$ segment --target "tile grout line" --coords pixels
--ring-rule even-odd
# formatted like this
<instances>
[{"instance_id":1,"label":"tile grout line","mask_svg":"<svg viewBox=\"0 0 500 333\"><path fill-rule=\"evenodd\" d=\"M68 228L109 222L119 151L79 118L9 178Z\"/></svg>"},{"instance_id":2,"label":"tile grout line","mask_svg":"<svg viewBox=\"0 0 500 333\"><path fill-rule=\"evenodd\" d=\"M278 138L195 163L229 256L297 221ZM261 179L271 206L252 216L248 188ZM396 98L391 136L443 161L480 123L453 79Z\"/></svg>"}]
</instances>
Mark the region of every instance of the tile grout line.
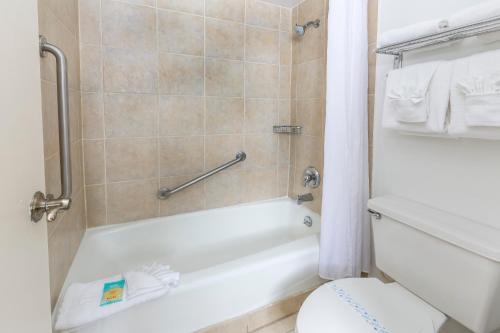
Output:
<instances>
[{"instance_id":1,"label":"tile grout line","mask_svg":"<svg viewBox=\"0 0 500 333\"><path fill-rule=\"evenodd\" d=\"M101 91L99 96L99 92L97 92L98 96L100 99L100 103L102 110L103 150L104 178L104 196L105 218L105 225L109 224L108 207L108 197L107 174L107 148L106 127L105 114L104 91L105 91L104 84L104 58L103 35L103 22L102 1L104 0L99 0L99 19L100 39L99 43L100 49L100 64L101 75L100 79L101 83Z\"/></svg>"},{"instance_id":2,"label":"tile grout line","mask_svg":"<svg viewBox=\"0 0 500 333\"><path fill-rule=\"evenodd\" d=\"M160 122L160 61L160 38L159 19L158 0L154 0L155 8L155 12L156 52L156 100L157 104L156 121L156 138L157 162L157 189L159 190L161 187L161 152L160 131L161 127ZM157 198L157 217L161 216L161 201Z\"/></svg>"}]
</instances>

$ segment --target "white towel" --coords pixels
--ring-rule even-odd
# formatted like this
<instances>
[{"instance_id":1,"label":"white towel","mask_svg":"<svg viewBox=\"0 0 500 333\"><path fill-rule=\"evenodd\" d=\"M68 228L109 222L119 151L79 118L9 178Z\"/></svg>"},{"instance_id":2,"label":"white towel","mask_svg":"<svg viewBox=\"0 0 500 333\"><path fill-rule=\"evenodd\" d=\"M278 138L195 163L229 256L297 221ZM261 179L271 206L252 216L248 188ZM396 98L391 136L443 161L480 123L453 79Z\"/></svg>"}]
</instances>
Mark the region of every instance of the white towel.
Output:
<instances>
[{"instance_id":1,"label":"white towel","mask_svg":"<svg viewBox=\"0 0 500 333\"><path fill-rule=\"evenodd\" d=\"M422 134L442 134L446 132L446 122L449 106L450 83L453 65L449 62L432 62L409 66L390 72L387 81L383 117L383 127L409 133Z\"/></svg>"},{"instance_id":2,"label":"white towel","mask_svg":"<svg viewBox=\"0 0 500 333\"><path fill-rule=\"evenodd\" d=\"M162 296L173 287L177 286L180 276L179 272L174 272L170 270L169 266L155 263L143 266L135 270L104 279L88 283L74 283L69 286L64 295L55 326L55 330L66 330L78 327L106 317L129 308L133 306ZM103 293L103 288L105 283L113 282L121 279L125 279L125 287L123 301L102 306L100 305Z\"/></svg>"},{"instance_id":3,"label":"white towel","mask_svg":"<svg viewBox=\"0 0 500 333\"><path fill-rule=\"evenodd\" d=\"M500 63L498 60L500 56L500 51L492 51L479 54L469 57L457 60L455 66L455 72L453 76L451 90L451 111L449 132L451 136L487 139L500 139Z\"/></svg>"},{"instance_id":4,"label":"white towel","mask_svg":"<svg viewBox=\"0 0 500 333\"><path fill-rule=\"evenodd\" d=\"M382 47L393 44L410 40L424 36L429 34L438 33L444 31L448 28L448 21L444 19L437 20L425 21L410 25L400 28L391 30L381 33L378 39L378 47Z\"/></svg>"},{"instance_id":5,"label":"white towel","mask_svg":"<svg viewBox=\"0 0 500 333\"><path fill-rule=\"evenodd\" d=\"M500 16L500 0L490 0L492 1L483 2L479 4L474 6L468 7L450 16L449 21L450 28L455 28L464 25L475 23L479 21L498 16Z\"/></svg>"}]
</instances>

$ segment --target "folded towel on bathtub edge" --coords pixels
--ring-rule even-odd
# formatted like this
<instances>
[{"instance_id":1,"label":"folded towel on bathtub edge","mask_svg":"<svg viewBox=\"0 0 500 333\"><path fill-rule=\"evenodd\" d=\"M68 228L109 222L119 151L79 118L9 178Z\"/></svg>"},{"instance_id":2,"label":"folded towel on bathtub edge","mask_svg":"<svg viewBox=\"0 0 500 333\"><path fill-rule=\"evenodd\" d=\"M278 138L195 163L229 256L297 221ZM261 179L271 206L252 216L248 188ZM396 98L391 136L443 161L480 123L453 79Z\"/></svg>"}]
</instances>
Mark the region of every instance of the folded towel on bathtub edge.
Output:
<instances>
[{"instance_id":1,"label":"folded towel on bathtub edge","mask_svg":"<svg viewBox=\"0 0 500 333\"><path fill-rule=\"evenodd\" d=\"M169 266L156 263L145 265L134 270L107 278L87 283L73 283L67 289L63 297L62 302L56 320L55 329L60 331L75 328L93 322L147 301L155 299L164 295L172 288L177 286L180 276L178 272L171 271ZM116 293L109 300L105 300L103 295L106 291L107 286L115 284L119 285L122 281L124 282L122 291L119 287L112 291Z\"/></svg>"}]
</instances>

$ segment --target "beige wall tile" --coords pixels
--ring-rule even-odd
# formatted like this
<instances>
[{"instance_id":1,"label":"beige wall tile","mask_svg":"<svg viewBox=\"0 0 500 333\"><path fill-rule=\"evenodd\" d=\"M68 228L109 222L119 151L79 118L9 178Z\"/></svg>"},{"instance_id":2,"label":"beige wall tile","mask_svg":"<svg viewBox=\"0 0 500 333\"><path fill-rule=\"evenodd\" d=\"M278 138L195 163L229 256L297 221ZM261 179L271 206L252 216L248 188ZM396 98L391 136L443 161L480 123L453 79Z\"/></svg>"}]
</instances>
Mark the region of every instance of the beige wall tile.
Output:
<instances>
[{"instance_id":1,"label":"beige wall tile","mask_svg":"<svg viewBox=\"0 0 500 333\"><path fill-rule=\"evenodd\" d=\"M213 96L238 97L243 97L243 87L244 67L243 62L217 59L206 59L206 96Z\"/></svg>"},{"instance_id":2,"label":"beige wall tile","mask_svg":"<svg viewBox=\"0 0 500 333\"><path fill-rule=\"evenodd\" d=\"M126 182L107 184L107 205L108 223L111 224L133 221L150 218L158 216L159 203L156 196L158 189L158 182L155 178L154 180L146 180Z\"/></svg>"},{"instance_id":3,"label":"beige wall tile","mask_svg":"<svg viewBox=\"0 0 500 333\"><path fill-rule=\"evenodd\" d=\"M137 51L116 49L112 48L106 48L103 55L104 61L104 87L106 92L125 92L148 93L156 92L157 88L157 55L154 53L150 53Z\"/></svg>"},{"instance_id":4,"label":"beige wall tile","mask_svg":"<svg viewBox=\"0 0 500 333\"><path fill-rule=\"evenodd\" d=\"M82 141L78 140L71 144L71 158L72 178L72 182L73 192L76 193L83 188L83 177L84 179L83 170L83 152Z\"/></svg>"},{"instance_id":5,"label":"beige wall tile","mask_svg":"<svg viewBox=\"0 0 500 333\"><path fill-rule=\"evenodd\" d=\"M204 141L202 136L192 136L188 137L166 137L160 138L160 173L161 177L198 174L203 171L203 153Z\"/></svg>"},{"instance_id":6,"label":"beige wall tile","mask_svg":"<svg viewBox=\"0 0 500 333\"><path fill-rule=\"evenodd\" d=\"M105 189L105 185L99 185L95 186L87 186L85 190L86 194L87 220L87 226L88 228L101 226L106 224L106 206Z\"/></svg>"},{"instance_id":7,"label":"beige wall tile","mask_svg":"<svg viewBox=\"0 0 500 333\"><path fill-rule=\"evenodd\" d=\"M280 15L280 30L282 31L289 32L291 31L292 19L292 9L282 7L280 10L281 10Z\"/></svg>"},{"instance_id":8,"label":"beige wall tile","mask_svg":"<svg viewBox=\"0 0 500 333\"><path fill-rule=\"evenodd\" d=\"M320 169L322 165L322 151L323 141L320 137L306 136L302 136L296 139L297 144L295 154L297 172L302 173L308 166L313 166ZM311 149L311 147L322 147L319 149Z\"/></svg>"},{"instance_id":9,"label":"beige wall tile","mask_svg":"<svg viewBox=\"0 0 500 333\"><path fill-rule=\"evenodd\" d=\"M242 132L244 120L244 106L243 99L239 98L229 98L207 97L206 100L206 135L221 134L233 134Z\"/></svg>"},{"instance_id":10,"label":"beige wall tile","mask_svg":"<svg viewBox=\"0 0 500 333\"><path fill-rule=\"evenodd\" d=\"M304 135L309 135L322 136L324 125L323 115L324 111L324 102L320 99L306 99L302 100L298 100L297 105L296 122L302 126L302 130Z\"/></svg>"},{"instance_id":11,"label":"beige wall tile","mask_svg":"<svg viewBox=\"0 0 500 333\"><path fill-rule=\"evenodd\" d=\"M299 86L297 90L297 98L321 98L324 94L325 71L325 68L323 59L319 59L301 64L298 65L297 70L297 77L300 78L300 82Z\"/></svg>"},{"instance_id":12,"label":"beige wall tile","mask_svg":"<svg viewBox=\"0 0 500 333\"><path fill-rule=\"evenodd\" d=\"M72 90L72 88L69 92L69 109L70 131L70 138L71 142L77 141L82 138L82 125L81 102L81 94L79 90Z\"/></svg>"},{"instance_id":13,"label":"beige wall tile","mask_svg":"<svg viewBox=\"0 0 500 333\"><path fill-rule=\"evenodd\" d=\"M262 1L256 0L246 0L246 23L251 25L260 26L272 29L278 29L280 24L280 7L266 3Z\"/></svg>"},{"instance_id":14,"label":"beige wall tile","mask_svg":"<svg viewBox=\"0 0 500 333\"><path fill-rule=\"evenodd\" d=\"M204 11L204 0L157 0L157 4L159 8L170 9L183 12L191 13L199 15L203 15Z\"/></svg>"},{"instance_id":15,"label":"beige wall tile","mask_svg":"<svg viewBox=\"0 0 500 333\"><path fill-rule=\"evenodd\" d=\"M299 4L298 17L299 22L303 22L302 24L308 21L315 20L319 18L320 20L325 14L325 0L305 0Z\"/></svg>"},{"instance_id":16,"label":"beige wall tile","mask_svg":"<svg viewBox=\"0 0 500 333\"><path fill-rule=\"evenodd\" d=\"M245 74L246 84L245 86L247 98L277 98L279 89L279 66L273 65L261 64L247 63L245 66Z\"/></svg>"},{"instance_id":17,"label":"beige wall tile","mask_svg":"<svg viewBox=\"0 0 500 333\"><path fill-rule=\"evenodd\" d=\"M158 37L160 50L179 54L194 55L200 56L203 55L204 49L204 19L200 16L176 12L159 10L158 13Z\"/></svg>"},{"instance_id":18,"label":"beige wall tile","mask_svg":"<svg viewBox=\"0 0 500 333\"><path fill-rule=\"evenodd\" d=\"M81 62L80 67L81 87L82 91L89 92L98 92L102 90L102 73L100 64L101 62L101 50L99 47L92 45L82 45L80 49L80 60Z\"/></svg>"},{"instance_id":19,"label":"beige wall tile","mask_svg":"<svg viewBox=\"0 0 500 333\"><path fill-rule=\"evenodd\" d=\"M268 134L272 133L272 127L277 124L278 120L278 113L277 100L273 99L247 99L245 109L245 133L264 133Z\"/></svg>"},{"instance_id":20,"label":"beige wall tile","mask_svg":"<svg viewBox=\"0 0 500 333\"><path fill-rule=\"evenodd\" d=\"M278 103L278 109L279 119L278 117L279 124L286 125L288 125L292 123L291 116L291 103L292 103L290 99L280 99ZM294 99L294 107L296 103Z\"/></svg>"},{"instance_id":21,"label":"beige wall tile","mask_svg":"<svg viewBox=\"0 0 500 333\"><path fill-rule=\"evenodd\" d=\"M277 195L277 172L276 168L268 168L264 169L253 169L244 171L243 190L243 200L247 202L254 201L264 200L272 198Z\"/></svg>"},{"instance_id":22,"label":"beige wall tile","mask_svg":"<svg viewBox=\"0 0 500 333\"><path fill-rule=\"evenodd\" d=\"M279 92L279 98L283 99L287 99L291 98L291 67L289 66L280 66L280 71Z\"/></svg>"},{"instance_id":23,"label":"beige wall tile","mask_svg":"<svg viewBox=\"0 0 500 333\"><path fill-rule=\"evenodd\" d=\"M158 173L157 150L156 138L122 138L120 139L108 139L106 142L106 174L108 182L115 182L142 179L147 179L157 177Z\"/></svg>"},{"instance_id":24,"label":"beige wall tile","mask_svg":"<svg viewBox=\"0 0 500 333\"><path fill-rule=\"evenodd\" d=\"M278 151L278 135L272 134L254 134L254 135L245 135L245 151L247 154L247 159L245 162L245 168L264 168L266 169L273 168L277 165Z\"/></svg>"},{"instance_id":25,"label":"beige wall tile","mask_svg":"<svg viewBox=\"0 0 500 333\"><path fill-rule=\"evenodd\" d=\"M234 205L240 203L242 195L241 188L243 174L241 169L231 169L215 175L206 180L205 188L206 198L206 208L208 209Z\"/></svg>"},{"instance_id":26,"label":"beige wall tile","mask_svg":"<svg viewBox=\"0 0 500 333\"><path fill-rule=\"evenodd\" d=\"M245 10L245 0L206 0L206 14L208 17L212 17L220 19L229 20L240 22L244 22Z\"/></svg>"},{"instance_id":27,"label":"beige wall tile","mask_svg":"<svg viewBox=\"0 0 500 333\"><path fill-rule=\"evenodd\" d=\"M159 122L160 135L163 136L200 135L204 135L204 101L203 97L185 96L173 96L161 95L159 99L160 106Z\"/></svg>"},{"instance_id":28,"label":"beige wall tile","mask_svg":"<svg viewBox=\"0 0 500 333\"><path fill-rule=\"evenodd\" d=\"M102 33L103 45L113 47L146 51L154 51L156 48L156 17L155 10L149 7L133 5L127 3L110 0L102 0Z\"/></svg>"},{"instance_id":29,"label":"beige wall tile","mask_svg":"<svg viewBox=\"0 0 500 333\"><path fill-rule=\"evenodd\" d=\"M235 158L237 152L244 150L243 136L239 134L233 135L214 135L206 136L205 141L205 169L207 170L212 169ZM230 169L234 170L239 170L242 164L237 164Z\"/></svg>"},{"instance_id":30,"label":"beige wall tile","mask_svg":"<svg viewBox=\"0 0 500 333\"><path fill-rule=\"evenodd\" d=\"M44 81L42 81L42 115L43 129L44 151L45 159L59 151L58 150L58 128L57 105L57 89L55 84Z\"/></svg>"},{"instance_id":31,"label":"beige wall tile","mask_svg":"<svg viewBox=\"0 0 500 333\"><path fill-rule=\"evenodd\" d=\"M84 139L96 139L104 137L103 109L102 93L83 93L81 97L82 126L83 136Z\"/></svg>"},{"instance_id":32,"label":"beige wall tile","mask_svg":"<svg viewBox=\"0 0 500 333\"><path fill-rule=\"evenodd\" d=\"M78 2L79 6L80 39L80 43L93 44L99 45L101 41L100 16L100 0L81 0Z\"/></svg>"},{"instance_id":33,"label":"beige wall tile","mask_svg":"<svg viewBox=\"0 0 500 333\"><path fill-rule=\"evenodd\" d=\"M260 329L273 323L286 318L292 315L297 313L300 309L300 307L308 294L309 293L305 293L300 295L283 300L262 308L258 310L253 312L248 315L249 319L248 331L251 332ZM284 333L288 333L288 331L284 331Z\"/></svg>"},{"instance_id":34,"label":"beige wall tile","mask_svg":"<svg viewBox=\"0 0 500 333\"><path fill-rule=\"evenodd\" d=\"M160 216L166 216L202 210L205 208L205 202L204 183L200 182L180 192L179 192L165 200L160 201ZM194 173L193 175L183 176L175 176L160 179L160 186L162 187L173 188L199 175Z\"/></svg>"},{"instance_id":35,"label":"beige wall tile","mask_svg":"<svg viewBox=\"0 0 500 333\"><path fill-rule=\"evenodd\" d=\"M288 188L289 170L289 166L279 166L278 169L278 191L277 195L280 197L284 197L288 195Z\"/></svg>"},{"instance_id":36,"label":"beige wall tile","mask_svg":"<svg viewBox=\"0 0 500 333\"><path fill-rule=\"evenodd\" d=\"M202 57L198 57L161 53L159 70L160 74L160 92L164 94L181 95L195 95L199 96L203 95L204 87L204 62Z\"/></svg>"},{"instance_id":37,"label":"beige wall tile","mask_svg":"<svg viewBox=\"0 0 500 333\"><path fill-rule=\"evenodd\" d=\"M49 157L46 157L44 162L45 166L45 193L53 194L56 198L60 193L61 188L60 175L60 163L59 154L57 153Z\"/></svg>"},{"instance_id":38,"label":"beige wall tile","mask_svg":"<svg viewBox=\"0 0 500 333\"><path fill-rule=\"evenodd\" d=\"M278 147L278 162L279 166L288 166L290 163L290 136L288 135L280 135L278 138L279 142Z\"/></svg>"},{"instance_id":39,"label":"beige wall tile","mask_svg":"<svg viewBox=\"0 0 500 333\"><path fill-rule=\"evenodd\" d=\"M244 35L243 24L207 18L206 21L206 47L207 57L212 57L230 59L239 60L243 59L244 47Z\"/></svg>"},{"instance_id":40,"label":"beige wall tile","mask_svg":"<svg viewBox=\"0 0 500 333\"><path fill-rule=\"evenodd\" d=\"M246 61L263 63L277 64L279 60L279 33L280 32L256 27L248 26L246 28L246 36L245 59Z\"/></svg>"},{"instance_id":41,"label":"beige wall tile","mask_svg":"<svg viewBox=\"0 0 500 333\"><path fill-rule=\"evenodd\" d=\"M105 94L104 101L105 133L107 138L114 137L147 137L156 135L157 129L158 104L156 95L142 94L123 94Z\"/></svg>"},{"instance_id":42,"label":"beige wall tile","mask_svg":"<svg viewBox=\"0 0 500 333\"><path fill-rule=\"evenodd\" d=\"M84 148L84 163L85 181L85 185L105 184L105 167L104 140L85 140L83 148Z\"/></svg>"},{"instance_id":43,"label":"beige wall tile","mask_svg":"<svg viewBox=\"0 0 500 333\"><path fill-rule=\"evenodd\" d=\"M369 0L368 3L368 42L371 43L375 43L377 39L377 35L378 13L378 0Z\"/></svg>"},{"instance_id":44,"label":"beige wall tile","mask_svg":"<svg viewBox=\"0 0 500 333\"><path fill-rule=\"evenodd\" d=\"M283 65L291 65L292 61L292 34L287 32L280 32L280 64Z\"/></svg>"}]
</instances>

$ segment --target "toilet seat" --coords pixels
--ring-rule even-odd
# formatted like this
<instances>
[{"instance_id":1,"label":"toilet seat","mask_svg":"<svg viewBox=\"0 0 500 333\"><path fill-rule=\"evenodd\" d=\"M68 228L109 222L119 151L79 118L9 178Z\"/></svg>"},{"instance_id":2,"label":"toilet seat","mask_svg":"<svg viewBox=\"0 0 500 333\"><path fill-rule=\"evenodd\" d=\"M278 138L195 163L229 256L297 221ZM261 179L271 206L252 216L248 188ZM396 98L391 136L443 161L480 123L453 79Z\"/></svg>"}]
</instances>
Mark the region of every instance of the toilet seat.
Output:
<instances>
[{"instance_id":1,"label":"toilet seat","mask_svg":"<svg viewBox=\"0 0 500 333\"><path fill-rule=\"evenodd\" d=\"M325 284L314 291L305 301L298 313L296 333L320 333L331 332L354 333L374 332L385 333L436 333L447 319L443 314L401 286L396 283L384 284L380 280L372 278L365 279L357 278L355 279L342 279Z\"/></svg>"}]
</instances>

